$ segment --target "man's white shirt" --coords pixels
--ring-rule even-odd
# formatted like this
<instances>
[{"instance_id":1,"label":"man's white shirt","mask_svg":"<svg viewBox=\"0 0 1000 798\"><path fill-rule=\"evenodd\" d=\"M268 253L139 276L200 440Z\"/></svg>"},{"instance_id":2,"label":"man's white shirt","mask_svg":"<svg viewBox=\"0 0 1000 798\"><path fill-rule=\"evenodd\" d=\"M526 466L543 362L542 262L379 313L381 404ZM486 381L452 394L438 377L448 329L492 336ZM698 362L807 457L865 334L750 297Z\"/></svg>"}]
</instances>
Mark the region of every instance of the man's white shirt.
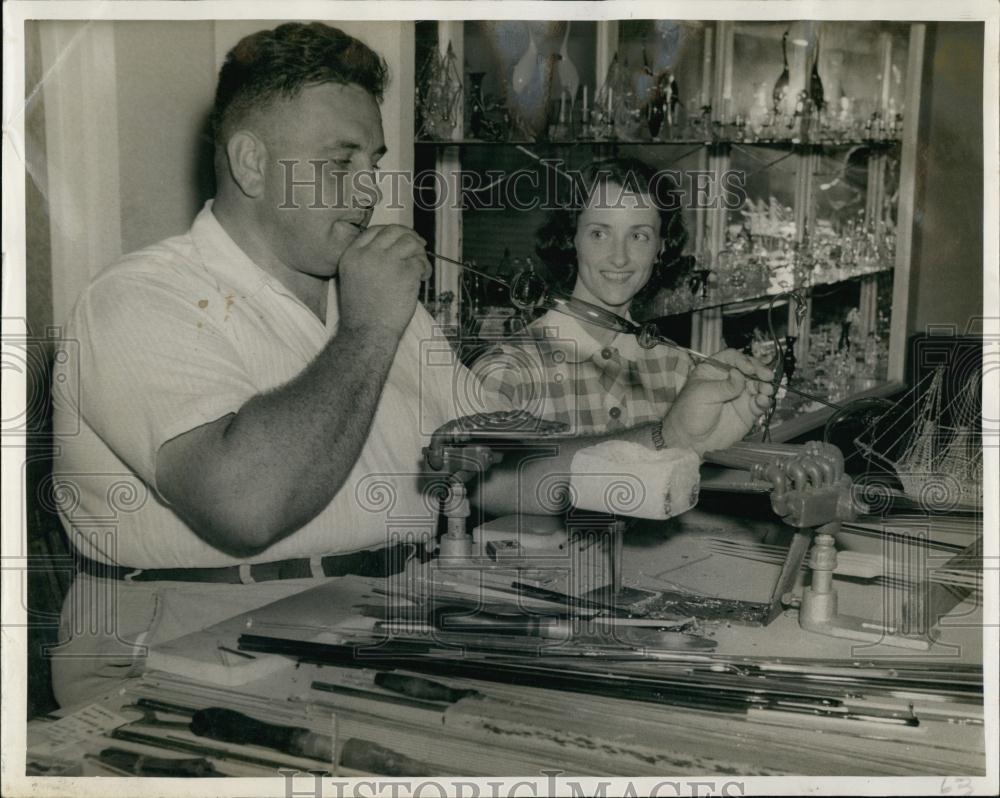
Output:
<instances>
[{"instance_id":1,"label":"man's white shirt","mask_svg":"<svg viewBox=\"0 0 1000 798\"><path fill-rule=\"evenodd\" d=\"M92 559L140 568L209 567L347 552L391 543L390 535L433 530L434 507L421 480L421 449L439 425L471 410L462 406L475 392L471 380L420 303L401 339L366 442L349 477L326 508L308 524L255 557L240 561L203 542L171 509L155 490L156 454L172 438L237 411L254 396L284 384L301 372L337 332L338 306L335 281L331 279L325 326L303 303L244 254L212 215L210 200L200 212L188 232L128 255L99 274L77 301L65 331L67 358L57 358L54 393L57 454L54 477L63 522L74 544Z\"/></svg>"}]
</instances>

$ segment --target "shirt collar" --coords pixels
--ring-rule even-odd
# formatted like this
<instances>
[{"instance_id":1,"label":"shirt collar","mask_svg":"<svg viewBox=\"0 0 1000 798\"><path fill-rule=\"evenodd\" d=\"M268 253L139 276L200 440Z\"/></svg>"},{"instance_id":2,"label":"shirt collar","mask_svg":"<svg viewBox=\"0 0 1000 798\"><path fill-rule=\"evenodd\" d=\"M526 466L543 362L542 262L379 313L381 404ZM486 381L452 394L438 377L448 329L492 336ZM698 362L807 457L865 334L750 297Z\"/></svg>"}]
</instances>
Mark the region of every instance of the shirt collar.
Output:
<instances>
[{"instance_id":1,"label":"shirt collar","mask_svg":"<svg viewBox=\"0 0 1000 798\"><path fill-rule=\"evenodd\" d=\"M606 347L616 348L623 357L632 361L638 361L643 352L634 335L619 333L607 345L603 345L590 334L576 318L551 309L535 322L538 327L552 330L556 339L567 339L575 342L576 361L588 360ZM634 321L627 311L624 317L630 321Z\"/></svg>"},{"instance_id":2,"label":"shirt collar","mask_svg":"<svg viewBox=\"0 0 1000 798\"><path fill-rule=\"evenodd\" d=\"M192 224L190 235L201 256L206 269L235 289L243 296L253 296L267 284L282 293L289 293L281 284L258 265L239 247L222 226L212 211L213 199L208 199Z\"/></svg>"},{"instance_id":3,"label":"shirt collar","mask_svg":"<svg viewBox=\"0 0 1000 798\"><path fill-rule=\"evenodd\" d=\"M197 215L191 227L191 237L202 258L204 267L243 296L252 297L265 287L302 303L278 280L263 269L242 250L225 230L212 211L214 200L209 199ZM327 311L325 325L331 332L335 331L339 320L338 296L335 279L329 280Z\"/></svg>"}]
</instances>

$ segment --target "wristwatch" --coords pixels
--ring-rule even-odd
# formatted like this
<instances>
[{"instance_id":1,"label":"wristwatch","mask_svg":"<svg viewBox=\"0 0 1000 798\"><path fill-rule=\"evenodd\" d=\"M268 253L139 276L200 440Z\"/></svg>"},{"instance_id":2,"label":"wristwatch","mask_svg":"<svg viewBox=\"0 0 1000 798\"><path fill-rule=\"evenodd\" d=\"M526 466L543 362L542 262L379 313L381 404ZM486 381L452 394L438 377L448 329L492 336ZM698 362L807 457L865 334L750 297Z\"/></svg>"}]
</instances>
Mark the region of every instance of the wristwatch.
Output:
<instances>
[{"instance_id":1,"label":"wristwatch","mask_svg":"<svg viewBox=\"0 0 1000 798\"><path fill-rule=\"evenodd\" d=\"M655 423L651 426L651 436L654 447L657 451L666 448L666 443L663 437L662 421Z\"/></svg>"}]
</instances>

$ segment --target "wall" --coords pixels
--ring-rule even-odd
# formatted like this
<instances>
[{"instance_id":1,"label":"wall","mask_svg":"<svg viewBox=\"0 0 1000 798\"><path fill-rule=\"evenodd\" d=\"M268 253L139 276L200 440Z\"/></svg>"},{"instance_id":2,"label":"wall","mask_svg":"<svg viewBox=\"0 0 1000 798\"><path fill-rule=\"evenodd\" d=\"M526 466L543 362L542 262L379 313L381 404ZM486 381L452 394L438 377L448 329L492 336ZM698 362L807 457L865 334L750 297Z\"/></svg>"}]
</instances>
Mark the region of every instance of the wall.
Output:
<instances>
[{"instance_id":1,"label":"wall","mask_svg":"<svg viewBox=\"0 0 1000 798\"><path fill-rule=\"evenodd\" d=\"M926 332L928 325L954 324L963 332L970 318L983 313L983 135L982 122L983 24L939 22L928 26L919 131L910 302L908 333Z\"/></svg>"},{"instance_id":2,"label":"wall","mask_svg":"<svg viewBox=\"0 0 1000 798\"><path fill-rule=\"evenodd\" d=\"M114 35L113 22L56 21L37 22L41 61L44 116L44 154L29 152L29 163L43 158L47 175L44 188L50 225L52 312L54 324L63 324L77 295L96 272L121 254L121 199L119 195L119 164Z\"/></svg>"},{"instance_id":3,"label":"wall","mask_svg":"<svg viewBox=\"0 0 1000 798\"><path fill-rule=\"evenodd\" d=\"M213 195L212 148L208 120L215 88L214 23L198 21L165 22L115 22L115 47L122 252L130 252L187 229L204 200Z\"/></svg>"},{"instance_id":4,"label":"wall","mask_svg":"<svg viewBox=\"0 0 1000 798\"><path fill-rule=\"evenodd\" d=\"M25 153L27 174L25 183L26 259L26 308L29 332L42 337L46 327L52 325L51 235L47 202L47 170L45 154L45 117L40 86L43 75L39 32L36 25L28 24L25 28L26 51Z\"/></svg>"}]
</instances>

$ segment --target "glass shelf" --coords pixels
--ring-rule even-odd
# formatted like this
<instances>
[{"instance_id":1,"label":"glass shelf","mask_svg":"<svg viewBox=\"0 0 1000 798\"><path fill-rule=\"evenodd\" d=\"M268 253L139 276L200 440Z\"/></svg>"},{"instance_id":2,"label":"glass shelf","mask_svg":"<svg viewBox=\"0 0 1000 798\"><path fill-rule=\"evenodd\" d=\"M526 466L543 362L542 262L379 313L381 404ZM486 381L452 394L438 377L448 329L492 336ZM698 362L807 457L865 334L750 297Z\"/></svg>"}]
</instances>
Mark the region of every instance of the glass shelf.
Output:
<instances>
[{"instance_id":1,"label":"glass shelf","mask_svg":"<svg viewBox=\"0 0 1000 798\"><path fill-rule=\"evenodd\" d=\"M438 147L459 146L575 146L641 145L660 146L703 146L713 143L700 139L681 139L665 141L617 139L577 139L555 140L551 139L521 140L505 140L501 141L469 139L459 140L416 140L415 144L419 146L434 146Z\"/></svg>"},{"instance_id":2,"label":"glass shelf","mask_svg":"<svg viewBox=\"0 0 1000 798\"><path fill-rule=\"evenodd\" d=\"M737 308L741 305L749 306L758 302L764 308L767 301L788 291L799 290L808 292L818 288L828 287L869 276L891 272L895 266L879 262L851 270L849 274L838 275L829 279L813 281L808 284L757 293L727 297L723 299L712 297L701 301L691 302L684 300L668 300L664 302L656 302L652 307L655 318L663 318L719 308Z\"/></svg>"},{"instance_id":3,"label":"glass shelf","mask_svg":"<svg viewBox=\"0 0 1000 798\"><path fill-rule=\"evenodd\" d=\"M415 140L415 145L423 147L478 146L546 146L550 147L583 146L643 146L658 147L681 146L736 146L759 147L843 147L866 146L891 148L902 143L900 138L886 138L800 141L789 139L760 139L756 140L724 139L706 139L698 138L666 140L618 139L527 140L506 140L500 141L473 139L445 140Z\"/></svg>"}]
</instances>

